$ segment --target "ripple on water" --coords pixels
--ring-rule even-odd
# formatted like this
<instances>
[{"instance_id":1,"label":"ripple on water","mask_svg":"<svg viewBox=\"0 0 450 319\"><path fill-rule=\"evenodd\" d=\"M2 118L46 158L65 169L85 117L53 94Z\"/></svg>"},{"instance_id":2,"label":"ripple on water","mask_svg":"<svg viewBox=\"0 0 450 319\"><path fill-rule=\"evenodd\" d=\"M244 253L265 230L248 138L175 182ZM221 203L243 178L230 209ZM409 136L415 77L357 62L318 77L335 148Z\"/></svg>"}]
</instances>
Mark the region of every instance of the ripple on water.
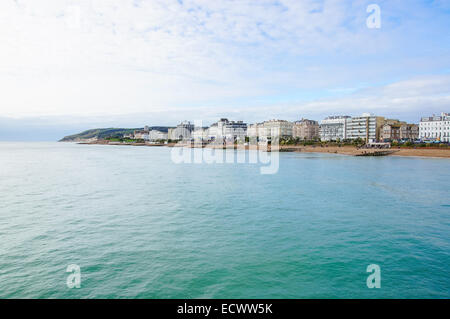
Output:
<instances>
[{"instance_id":1,"label":"ripple on water","mask_svg":"<svg viewBox=\"0 0 450 319\"><path fill-rule=\"evenodd\" d=\"M331 154L280 154L280 169L276 175L260 175L258 167L246 164L200 165L175 165L170 161L170 148L89 147L69 144L35 143L30 146L10 144L0 147L0 167L8 167L7 176L0 178L0 190L7 190L0 204L0 297L7 298L407 298L450 298L450 277L447 267L450 262L449 184L450 178L450 162L424 159L384 158L371 159L347 157ZM372 263L379 264L382 271L382 289L375 291L366 288L367 266ZM66 267L70 264L79 264L82 275L82 289L68 289Z\"/></svg>"}]
</instances>

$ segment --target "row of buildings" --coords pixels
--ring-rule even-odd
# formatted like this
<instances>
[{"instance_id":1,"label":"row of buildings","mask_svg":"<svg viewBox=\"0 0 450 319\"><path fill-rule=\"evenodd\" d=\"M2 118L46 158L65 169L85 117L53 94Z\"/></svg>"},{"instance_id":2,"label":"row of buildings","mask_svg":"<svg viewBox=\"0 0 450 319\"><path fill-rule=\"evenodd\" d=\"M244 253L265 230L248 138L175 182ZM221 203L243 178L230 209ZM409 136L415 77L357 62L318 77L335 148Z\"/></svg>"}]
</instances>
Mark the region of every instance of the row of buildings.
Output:
<instances>
[{"instance_id":1,"label":"row of buildings","mask_svg":"<svg viewBox=\"0 0 450 319\"><path fill-rule=\"evenodd\" d=\"M386 141L415 140L419 139L419 126L416 124L410 124L394 119L388 119L370 114L364 114L358 117L342 116L334 116L326 118L321 122L320 129L320 136L321 140L328 141L361 139L369 142Z\"/></svg>"},{"instance_id":2,"label":"row of buildings","mask_svg":"<svg viewBox=\"0 0 450 319\"><path fill-rule=\"evenodd\" d=\"M441 113L441 115L439 116L434 115L430 117L425 117L421 118L420 127L420 139L427 140L435 140L445 142L450 142L450 113Z\"/></svg>"},{"instance_id":3,"label":"row of buildings","mask_svg":"<svg viewBox=\"0 0 450 319\"><path fill-rule=\"evenodd\" d=\"M378 142L396 141L433 140L445 142L450 142L450 113L443 113L439 116L426 117L422 118L420 124L411 124L395 119L389 119L364 112L361 116L354 117L346 116L330 116L319 122L312 120L304 119L294 122L282 120L271 120L260 123L248 124L241 121L233 121L223 118L209 127L196 127L190 122L186 121L181 123L174 128L169 128L165 131L146 128L141 131L134 131L134 138L153 141L160 140L176 140L229 141L245 140L246 137L255 138L259 141L268 141L275 137L308 140L336 141L361 139L369 143Z\"/></svg>"},{"instance_id":4,"label":"row of buildings","mask_svg":"<svg viewBox=\"0 0 450 319\"><path fill-rule=\"evenodd\" d=\"M167 140L168 138L168 133L164 131L161 130L151 129L147 126L145 126L143 130L135 130L133 134L125 135L124 134L124 138L130 138L139 139L147 141Z\"/></svg>"}]
</instances>

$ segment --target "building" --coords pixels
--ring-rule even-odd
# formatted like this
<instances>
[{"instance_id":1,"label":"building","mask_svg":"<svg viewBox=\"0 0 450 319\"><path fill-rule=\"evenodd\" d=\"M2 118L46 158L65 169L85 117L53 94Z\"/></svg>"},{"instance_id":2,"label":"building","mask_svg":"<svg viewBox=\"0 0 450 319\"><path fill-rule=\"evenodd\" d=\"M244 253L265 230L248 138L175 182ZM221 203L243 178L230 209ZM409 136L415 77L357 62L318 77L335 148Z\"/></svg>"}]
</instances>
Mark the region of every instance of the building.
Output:
<instances>
[{"instance_id":1,"label":"building","mask_svg":"<svg viewBox=\"0 0 450 319\"><path fill-rule=\"evenodd\" d=\"M263 123L256 123L248 126L247 132L247 136L251 139L255 139L255 137L257 141L267 141L270 135L270 128L265 127Z\"/></svg>"},{"instance_id":2,"label":"building","mask_svg":"<svg viewBox=\"0 0 450 319\"><path fill-rule=\"evenodd\" d=\"M209 139L219 141L230 140L234 141L239 140L245 140L247 133L247 124L242 121L230 121L226 118L222 118L217 122L211 125L208 130L208 135Z\"/></svg>"},{"instance_id":3,"label":"building","mask_svg":"<svg viewBox=\"0 0 450 319\"><path fill-rule=\"evenodd\" d=\"M419 133L420 139L425 140L433 140L437 141L450 142L450 113L443 113L439 116L434 115L431 117L423 117L419 125Z\"/></svg>"},{"instance_id":4,"label":"building","mask_svg":"<svg viewBox=\"0 0 450 319\"><path fill-rule=\"evenodd\" d=\"M293 131L294 123L283 120L271 120L266 122L252 124L248 126L247 135L251 139L255 138L261 142L265 142L272 139L274 137L279 137L286 138L293 137Z\"/></svg>"},{"instance_id":5,"label":"building","mask_svg":"<svg viewBox=\"0 0 450 319\"><path fill-rule=\"evenodd\" d=\"M206 127L195 127L195 128L191 135L191 139L195 140L196 141L208 141L209 139L208 132L209 134L209 129Z\"/></svg>"},{"instance_id":6,"label":"building","mask_svg":"<svg viewBox=\"0 0 450 319\"><path fill-rule=\"evenodd\" d=\"M322 141L332 141L343 140L347 139L347 128L348 124L351 120L351 116L330 116L321 121L319 128L319 136Z\"/></svg>"},{"instance_id":7,"label":"building","mask_svg":"<svg viewBox=\"0 0 450 319\"><path fill-rule=\"evenodd\" d=\"M228 140L232 140L236 141L237 140L241 140L245 141L245 137L247 136L247 124L242 121L231 121L224 125L224 135Z\"/></svg>"},{"instance_id":8,"label":"building","mask_svg":"<svg viewBox=\"0 0 450 319\"><path fill-rule=\"evenodd\" d=\"M134 139L136 139L149 140L149 132L144 130L136 130L133 135L134 137Z\"/></svg>"},{"instance_id":9,"label":"building","mask_svg":"<svg viewBox=\"0 0 450 319\"><path fill-rule=\"evenodd\" d=\"M406 122L401 122L397 119L385 119L384 124L381 128L380 136L380 140L385 141L397 141L401 139L400 133L401 129L400 131L402 125L406 124Z\"/></svg>"},{"instance_id":10,"label":"building","mask_svg":"<svg viewBox=\"0 0 450 319\"><path fill-rule=\"evenodd\" d=\"M148 140L152 141L161 140L167 140L168 138L168 133L156 130L151 130L148 134Z\"/></svg>"},{"instance_id":11,"label":"building","mask_svg":"<svg viewBox=\"0 0 450 319\"><path fill-rule=\"evenodd\" d=\"M176 132L176 128L170 127L172 128L168 128L168 139L171 140L178 140Z\"/></svg>"},{"instance_id":12,"label":"building","mask_svg":"<svg viewBox=\"0 0 450 319\"><path fill-rule=\"evenodd\" d=\"M124 133L123 138L133 139L134 138L134 134L132 133L127 133L129 134L125 134Z\"/></svg>"},{"instance_id":13,"label":"building","mask_svg":"<svg viewBox=\"0 0 450 319\"><path fill-rule=\"evenodd\" d=\"M257 123L253 124L249 124L247 130L247 136L252 138L260 136L259 135L259 130L264 126L260 123Z\"/></svg>"},{"instance_id":14,"label":"building","mask_svg":"<svg viewBox=\"0 0 450 319\"><path fill-rule=\"evenodd\" d=\"M398 120L386 119L384 124L381 130L380 139L384 141L392 141L407 140L411 141L415 140L419 138L419 129L418 125L414 124L407 124L406 122L402 122Z\"/></svg>"},{"instance_id":15,"label":"building","mask_svg":"<svg viewBox=\"0 0 450 319\"><path fill-rule=\"evenodd\" d=\"M347 123L346 138L349 139L362 139L367 143L371 143L379 141L381 137L382 126L385 124L385 118L373 115L368 113L365 113L358 117L354 117Z\"/></svg>"},{"instance_id":16,"label":"building","mask_svg":"<svg viewBox=\"0 0 450 319\"><path fill-rule=\"evenodd\" d=\"M283 138L288 138L293 136L293 123L285 120L278 120L274 119L267 121L263 122L264 132L264 133L267 137L268 138L278 137Z\"/></svg>"},{"instance_id":17,"label":"building","mask_svg":"<svg viewBox=\"0 0 450 319\"><path fill-rule=\"evenodd\" d=\"M194 124L188 121L185 121L178 124L176 128L170 128L168 132L168 138L172 140L181 140L190 139L194 130Z\"/></svg>"},{"instance_id":18,"label":"building","mask_svg":"<svg viewBox=\"0 0 450 319\"><path fill-rule=\"evenodd\" d=\"M314 140L319 138L319 125L317 121L310 120L306 119L302 119L301 121L298 121L294 123L293 128L293 132L292 134L294 138L298 138L302 140Z\"/></svg>"},{"instance_id":19,"label":"building","mask_svg":"<svg viewBox=\"0 0 450 319\"><path fill-rule=\"evenodd\" d=\"M393 124L386 124L382 126L381 140L386 141L397 141L401 139L400 134L400 132L401 124L397 124L391 123Z\"/></svg>"},{"instance_id":20,"label":"building","mask_svg":"<svg viewBox=\"0 0 450 319\"><path fill-rule=\"evenodd\" d=\"M419 126L416 124L402 124L400 128L400 139L403 140L408 140L413 141L419 139Z\"/></svg>"},{"instance_id":21,"label":"building","mask_svg":"<svg viewBox=\"0 0 450 319\"><path fill-rule=\"evenodd\" d=\"M387 124L406 124L406 122L403 122L397 119L385 119L384 121L384 125Z\"/></svg>"}]
</instances>

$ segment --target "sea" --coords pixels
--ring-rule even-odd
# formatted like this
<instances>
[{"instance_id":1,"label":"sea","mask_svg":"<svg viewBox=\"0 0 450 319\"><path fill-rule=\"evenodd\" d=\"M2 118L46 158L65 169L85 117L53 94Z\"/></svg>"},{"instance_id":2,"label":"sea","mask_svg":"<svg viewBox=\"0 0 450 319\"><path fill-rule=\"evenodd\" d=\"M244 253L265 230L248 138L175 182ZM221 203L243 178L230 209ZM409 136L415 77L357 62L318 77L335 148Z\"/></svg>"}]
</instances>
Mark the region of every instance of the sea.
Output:
<instances>
[{"instance_id":1,"label":"sea","mask_svg":"<svg viewBox=\"0 0 450 319\"><path fill-rule=\"evenodd\" d=\"M261 164L249 162L175 162L171 147L140 147L48 142L0 142L0 298L314 298L450 298L450 159L407 157L352 157L335 154L303 153L279 153L278 170L272 174L261 174ZM231 152L258 152L238 150L216 150L217 154Z\"/></svg>"}]
</instances>

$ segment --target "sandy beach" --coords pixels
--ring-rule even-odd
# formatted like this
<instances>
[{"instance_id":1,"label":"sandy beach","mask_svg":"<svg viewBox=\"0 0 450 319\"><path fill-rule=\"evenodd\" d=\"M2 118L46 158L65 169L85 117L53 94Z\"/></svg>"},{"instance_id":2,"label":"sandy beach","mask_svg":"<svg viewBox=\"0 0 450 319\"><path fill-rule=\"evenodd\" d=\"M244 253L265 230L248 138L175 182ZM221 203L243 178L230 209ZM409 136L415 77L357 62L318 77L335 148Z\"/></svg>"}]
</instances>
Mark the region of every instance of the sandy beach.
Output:
<instances>
[{"instance_id":1,"label":"sandy beach","mask_svg":"<svg viewBox=\"0 0 450 319\"><path fill-rule=\"evenodd\" d=\"M395 148L379 150L381 149L364 149L351 146L314 146L292 145L280 145L280 152L295 152L318 153L329 153L353 156L360 156L376 152L385 151L389 152L388 156L426 157L445 158L450 158L450 148ZM181 147L196 147L180 144L171 143L167 144L133 143L124 143L101 141L91 142L78 143L81 144L90 144L113 145L144 146L151 146ZM202 147L222 149L224 146L212 144L207 144ZM257 149L256 146L245 146L245 150L253 149Z\"/></svg>"},{"instance_id":2,"label":"sandy beach","mask_svg":"<svg viewBox=\"0 0 450 319\"><path fill-rule=\"evenodd\" d=\"M344 146L340 147L334 146L323 147L317 146L280 146L281 150L287 150L295 152L322 153L331 153L354 156L360 155L366 152L370 152L377 151L379 150L363 149L359 149L355 147L351 146ZM388 150L394 152L388 156L406 156L427 157L450 158L450 148L441 149L435 148L392 148Z\"/></svg>"}]
</instances>

